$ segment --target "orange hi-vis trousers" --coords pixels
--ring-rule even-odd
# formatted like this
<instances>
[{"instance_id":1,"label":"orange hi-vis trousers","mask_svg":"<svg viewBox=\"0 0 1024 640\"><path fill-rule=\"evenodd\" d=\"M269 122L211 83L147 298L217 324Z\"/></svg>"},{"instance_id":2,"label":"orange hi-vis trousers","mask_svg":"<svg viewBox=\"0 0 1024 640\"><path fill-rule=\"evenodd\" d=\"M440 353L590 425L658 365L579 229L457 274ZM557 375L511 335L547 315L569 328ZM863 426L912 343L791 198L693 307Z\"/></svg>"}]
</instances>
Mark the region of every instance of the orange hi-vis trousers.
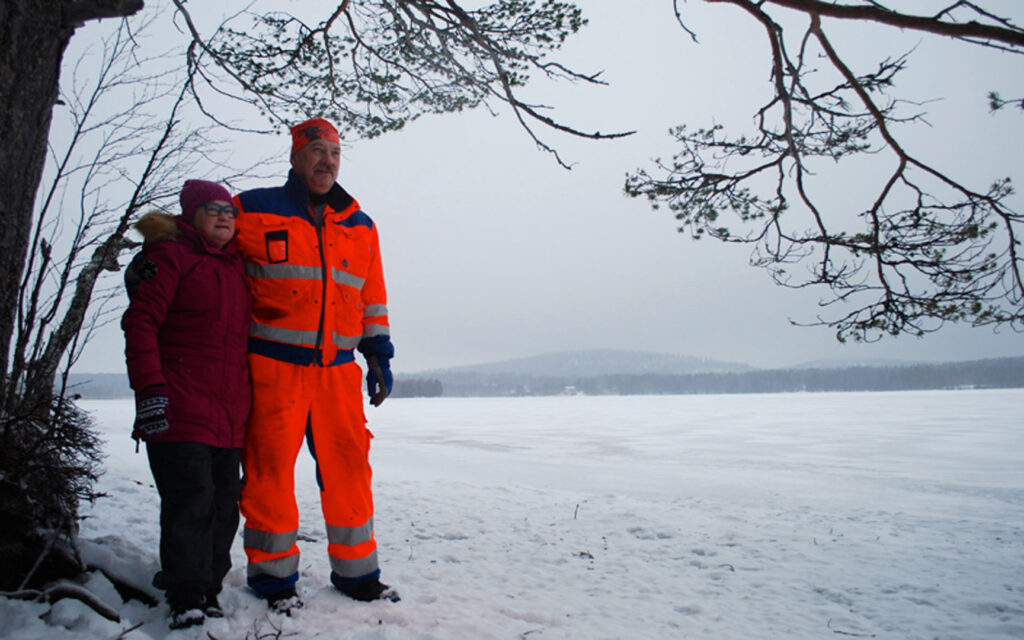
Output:
<instances>
[{"instance_id":1,"label":"orange hi-vis trousers","mask_svg":"<svg viewBox=\"0 0 1024 640\"><path fill-rule=\"evenodd\" d=\"M278 579L295 584L299 565L297 539L299 520L294 483L296 459L308 429L316 459L321 490L321 506L326 526L331 570L342 578L356 578L378 571L378 562L373 528L372 473L368 457L372 435L366 427L361 386L363 374L355 361L330 367L297 365L250 353L249 360L253 386L253 403L245 437L242 460L244 475L240 509L245 518L244 541L250 585L262 579Z\"/></svg>"}]
</instances>

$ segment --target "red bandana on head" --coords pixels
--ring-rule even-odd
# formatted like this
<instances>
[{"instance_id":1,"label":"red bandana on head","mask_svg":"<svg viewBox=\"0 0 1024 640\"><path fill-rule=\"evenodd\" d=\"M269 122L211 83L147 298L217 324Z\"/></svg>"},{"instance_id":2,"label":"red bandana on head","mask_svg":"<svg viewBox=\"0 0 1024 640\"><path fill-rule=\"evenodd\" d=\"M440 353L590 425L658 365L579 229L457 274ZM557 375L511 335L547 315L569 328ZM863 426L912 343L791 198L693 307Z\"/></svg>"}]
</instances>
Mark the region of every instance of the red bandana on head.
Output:
<instances>
[{"instance_id":1,"label":"red bandana on head","mask_svg":"<svg viewBox=\"0 0 1024 640\"><path fill-rule=\"evenodd\" d=\"M331 123L321 118L314 118L291 127L290 131L293 139L291 152L294 153L306 145L314 140L321 139L333 142L340 144L340 139L337 131Z\"/></svg>"}]
</instances>

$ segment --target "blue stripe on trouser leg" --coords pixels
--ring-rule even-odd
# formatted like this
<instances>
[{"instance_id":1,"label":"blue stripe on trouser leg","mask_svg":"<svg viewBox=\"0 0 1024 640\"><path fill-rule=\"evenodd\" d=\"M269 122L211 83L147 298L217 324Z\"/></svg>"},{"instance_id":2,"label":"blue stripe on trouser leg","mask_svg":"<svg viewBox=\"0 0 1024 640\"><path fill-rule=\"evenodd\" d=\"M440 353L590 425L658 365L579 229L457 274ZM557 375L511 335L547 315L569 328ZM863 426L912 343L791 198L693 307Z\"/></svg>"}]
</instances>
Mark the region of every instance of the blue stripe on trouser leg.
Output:
<instances>
[{"instance_id":1,"label":"blue stripe on trouser leg","mask_svg":"<svg viewBox=\"0 0 1024 640\"><path fill-rule=\"evenodd\" d=\"M265 574L256 576L250 576L247 581L249 586L262 598L268 598L287 589L294 589L297 583L298 577L298 573L296 572L288 576L281 578Z\"/></svg>"}]
</instances>

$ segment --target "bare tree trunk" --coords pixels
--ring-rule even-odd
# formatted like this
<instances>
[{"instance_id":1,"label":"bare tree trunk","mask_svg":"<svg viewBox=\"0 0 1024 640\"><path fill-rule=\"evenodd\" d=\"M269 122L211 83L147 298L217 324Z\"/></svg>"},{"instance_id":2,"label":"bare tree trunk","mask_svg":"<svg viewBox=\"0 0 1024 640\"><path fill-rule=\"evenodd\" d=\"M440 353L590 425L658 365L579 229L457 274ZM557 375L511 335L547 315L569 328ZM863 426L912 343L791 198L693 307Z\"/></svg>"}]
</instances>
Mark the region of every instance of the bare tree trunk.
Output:
<instances>
[{"instance_id":1,"label":"bare tree trunk","mask_svg":"<svg viewBox=\"0 0 1024 640\"><path fill-rule=\"evenodd\" d=\"M3 178L0 182L0 365L0 398L8 398L8 365L12 339L17 322L19 291L25 264L34 203L43 170L53 108L57 99L62 57L75 28L87 21L104 17L121 17L134 14L144 6L142 0L3 0L0 4L0 174Z\"/></svg>"},{"instance_id":2,"label":"bare tree trunk","mask_svg":"<svg viewBox=\"0 0 1024 640\"><path fill-rule=\"evenodd\" d=\"M0 374L0 397L7 397L7 365L18 309L19 289L26 256L34 202L42 174L53 106L56 100L62 55L75 28L62 23L61 3L41 0L4 0L0 6L0 111L0 212L0 354L3 370Z\"/></svg>"}]
</instances>

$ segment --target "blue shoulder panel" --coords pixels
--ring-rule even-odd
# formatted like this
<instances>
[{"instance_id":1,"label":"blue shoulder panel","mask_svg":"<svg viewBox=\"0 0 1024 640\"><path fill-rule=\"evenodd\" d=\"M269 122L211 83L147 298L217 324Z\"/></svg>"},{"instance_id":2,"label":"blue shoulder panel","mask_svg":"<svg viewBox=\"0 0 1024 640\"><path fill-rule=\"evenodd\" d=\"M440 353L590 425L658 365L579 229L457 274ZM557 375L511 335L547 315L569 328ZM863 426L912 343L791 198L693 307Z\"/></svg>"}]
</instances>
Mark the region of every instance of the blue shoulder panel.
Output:
<instances>
[{"instance_id":1,"label":"blue shoulder panel","mask_svg":"<svg viewBox=\"0 0 1024 640\"><path fill-rule=\"evenodd\" d=\"M250 190L238 195L244 211L258 213L269 213L285 217L308 217L301 206L288 197L286 189L282 187L273 187Z\"/></svg>"},{"instance_id":2,"label":"blue shoulder panel","mask_svg":"<svg viewBox=\"0 0 1024 640\"><path fill-rule=\"evenodd\" d=\"M358 226L364 226L370 229L373 229L373 222L371 218L360 209L355 211L349 216L343 220L337 221L334 223L336 224L351 228Z\"/></svg>"}]
</instances>

